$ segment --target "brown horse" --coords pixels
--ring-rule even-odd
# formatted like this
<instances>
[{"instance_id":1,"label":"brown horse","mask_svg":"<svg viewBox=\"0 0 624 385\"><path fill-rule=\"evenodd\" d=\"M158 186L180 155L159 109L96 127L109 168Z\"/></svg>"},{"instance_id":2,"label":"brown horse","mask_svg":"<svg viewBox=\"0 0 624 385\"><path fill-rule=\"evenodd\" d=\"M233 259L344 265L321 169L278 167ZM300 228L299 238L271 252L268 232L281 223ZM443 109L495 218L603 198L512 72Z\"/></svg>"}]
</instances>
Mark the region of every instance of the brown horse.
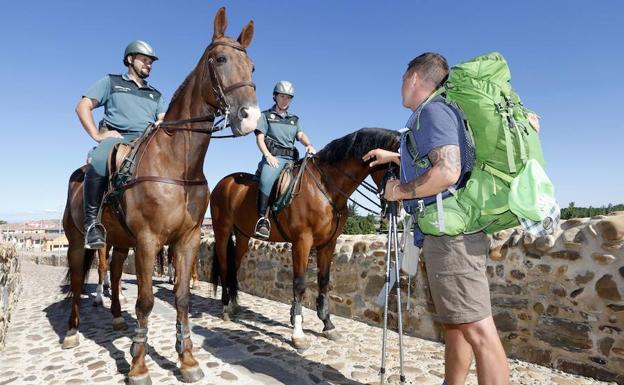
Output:
<instances>
[{"instance_id":1,"label":"brown horse","mask_svg":"<svg viewBox=\"0 0 624 385\"><path fill-rule=\"evenodd\" d=\"M372 149L379 148L396 151L399 145L398 132L389 130L365 128L333 141L306 162L299 192L293 199L291 204L276 216L271 216L271 234L269 242L292 242L293 264L293 301L291 309L291 322L294 328L291 340L296 348L304 348L308 345L302 328L301 302L305 289L305 272L311 247L316 247L317 254L319 295L317 299L317 315L324 323L323 334L330 339L339 339L340 335L330 320L328 295L330 275L330 266L336 241L342 230L347 218L347 202L349 197L368 175L372 174L379 185L385 171L383 167L370 168L368 164L362 161L362 156ZM253 174L237 173L225 177L216 186L212 193L210 206L215 236L215 244L212 271L212 283L216 285L219 277L222 284L222 302L224 306L224 318L228 319L237 307L237 273L242 258L248 249L248 242L256 221L256 211L257 179ZM299 161L296 167L301 167L303 162ZM235 247L231 234L235 234Z\"/></svg>"},{"instance_id":2,"label":"brown horse","mask_svg":"<svg viewBox=\"0 0 624 385\"><path fill-rule=\"evenodd\" d=\"M109 204L102 208L102 221L108 231L107 243L113 246L112 274L113 298L111 310L118 324L123 322L117 293L123 261L129 247L134 247L138 288L136 307L137 325L131 348L132 362L128 376L130 384L151 384L145 358L147 349L148 319L154 303L152 276L156 253L166 244L175 246L179 261L174 291L177 314L175 346L179 356L182 376L185 382L194 382L203 377L203 373L193 356L188 314L190 296L189 285L191 265L199 250L201 224L208 204L209 194L203 170L204 160L217 116L229 116L232 130L235 135L245 135L255 129L259 115L254 85L251 79L254 66L245 49L253 38L253 21L244 27L237 41L224 35L227 23L225 11L222 7L215 16L213 37L198 63L173 96L163 123L141 142L138 148L135 172L121 199L127 229L119 222ZM78 337L80 294L95 251L84 250L82 195L84 167L72 173L63 223L69 241L68 262L73 300L68 332L63 343L64 348L76 347L79 342Z\"/></svg>"}]
</instances>

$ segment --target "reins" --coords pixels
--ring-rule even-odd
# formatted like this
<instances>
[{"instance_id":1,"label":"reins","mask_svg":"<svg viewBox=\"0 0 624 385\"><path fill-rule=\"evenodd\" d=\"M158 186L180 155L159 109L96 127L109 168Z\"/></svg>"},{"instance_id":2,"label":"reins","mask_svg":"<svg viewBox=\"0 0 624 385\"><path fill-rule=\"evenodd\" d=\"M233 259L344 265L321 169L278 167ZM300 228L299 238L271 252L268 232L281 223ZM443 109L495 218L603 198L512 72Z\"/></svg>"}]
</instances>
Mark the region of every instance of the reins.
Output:
<instances>
[{"instance_id":1,"label":"reins","mask_svg":"<svg viewBox=\"0 0 624 385\"><path fill-rule=\"evenodd\" d=\"M211 56L208 60L208 71L210 78L213 93L216 100L216 104L207 102L214 110L212 113L198 117L194 117L172 121L167 121L160 123L152 136L153 137L158 129L162 129L166 134L170 136L180 131L207 134L214 138L220 138L235 137L235 135L213 136L213 133L229 127L228 117L231 112L231 107L227 100L226 95L235 90L242 87L248 86L256 89L255 83L249 80L241 81L228 86L224 87L220 77L215 67L214 59ZM196 180L191 180L171 178L156 176L139 176L132 179L120 188L125 189L130 188L140 183L148 181L186 186L208 185L206 179ZM214 42L207 47L208 52L217 45L227 46L243 52L247 54L246 50L239 45L227 42ZM203 123L208 121L209 125L204 127L187 127L181 125L191 125L195 123ZM215 120L221 116L221 118L216 124ZM139 165L137 164L135 170L137 170Z\"/></svg>"}]
</instances>

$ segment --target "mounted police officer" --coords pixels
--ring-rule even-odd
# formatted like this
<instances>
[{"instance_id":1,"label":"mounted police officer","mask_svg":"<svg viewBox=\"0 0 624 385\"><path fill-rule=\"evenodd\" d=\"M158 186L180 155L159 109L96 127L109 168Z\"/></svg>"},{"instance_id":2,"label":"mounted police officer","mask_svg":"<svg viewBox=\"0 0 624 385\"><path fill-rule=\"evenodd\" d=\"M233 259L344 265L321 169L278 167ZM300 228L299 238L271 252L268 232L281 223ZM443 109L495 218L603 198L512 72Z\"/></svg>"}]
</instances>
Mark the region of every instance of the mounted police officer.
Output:
<instances>
[{"instance_id":1,"label":"mounted police officer","mask_svg":"<svg viewBox=\"0 0 624 385\"><path fill-rule=\"evenodd\" d=\"M106 243L104 227L98 222L98 214L107 182L106 167L108 155L114 144L122 142L127 143L139 137L151 123L159 124L164 117L166 110L162 94L144 80L149 76L154 61L158 60L154 50L147 42L136 40L128 44L124 52L123 63L128 69L125 75L108 75L93 84L83 96L75 110L84 129L98 144L88 155L88 165L84 180L85 249L103 249ZM98 128L95 124L92 109L104 106L104 117Z\"/></svg>"},{"instance_id":2,"label":"mounted police officer","mask_svg":"<svg viewBox=\"0 0 624 385\"><path fill-rule=\"evenodd\" d=\"M288 164L292 164L299 156L295 147L295 139L299 140L305 147L307 152L312 154L316 152L305 133L301 130L298 116L288 113L288 108L294 96L295 92L292 83L282 80L275 85L273 92L273 99L276 103L268 110L262 112L256 131L256 142L263 156L258 167L260 171L260 182L257 205L259 219L256 225L254 236L263 239L269 238L270 234L269 221L266 216L269 198L273 185L283 168Z\"/></svg>"}]
</instances>

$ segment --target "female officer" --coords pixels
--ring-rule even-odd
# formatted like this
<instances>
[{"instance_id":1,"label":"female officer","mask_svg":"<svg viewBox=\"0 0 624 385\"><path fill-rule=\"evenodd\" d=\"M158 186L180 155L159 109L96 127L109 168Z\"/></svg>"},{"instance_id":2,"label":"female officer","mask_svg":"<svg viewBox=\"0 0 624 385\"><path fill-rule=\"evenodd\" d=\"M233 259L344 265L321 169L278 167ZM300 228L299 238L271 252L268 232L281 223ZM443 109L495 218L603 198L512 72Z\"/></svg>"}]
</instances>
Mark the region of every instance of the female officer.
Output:
<instances>
[{"instance_id":1,"label":"female officer","mask_svg":"<svg viewBox=\"0 0 624 385\"><path fill-rule=\"evenodd\" d=\"M289 113L288 108L294 96L294 86L288 81L279 81L275 86L273 92L273 99L275 103L271 108L263 112L259 120L256 132L256 142L263 156L258 167L260 171L260 182L257 205L259 218L255 230L255 236L262 239L267 239L270 235L269 221L266 216L270 193L275 181L286 164L294 162L296 152L294 143L297 138L306 148L306 152L312 154L316 152L305 133L300 128L297 116Z\"/></svg>"}]
</instances>

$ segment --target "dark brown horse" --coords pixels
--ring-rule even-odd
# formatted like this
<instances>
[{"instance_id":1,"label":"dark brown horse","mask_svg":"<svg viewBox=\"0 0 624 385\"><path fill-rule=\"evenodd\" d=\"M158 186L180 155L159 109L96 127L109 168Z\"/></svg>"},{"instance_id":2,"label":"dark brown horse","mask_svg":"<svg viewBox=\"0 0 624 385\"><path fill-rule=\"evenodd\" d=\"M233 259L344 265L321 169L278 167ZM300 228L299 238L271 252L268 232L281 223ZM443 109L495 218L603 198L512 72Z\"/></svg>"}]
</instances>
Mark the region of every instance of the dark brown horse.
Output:
<instances>
[{"instance_id":1,"label":"dark brown horse","mask_svg":"<svg viewBox=\"0 0 624 385\"><path fill-rule=\"evenodd\" d=\"M199 250L200 228L209 200L209 193L203 170L203 165L216 115L229 115L232 130L235 135L244 135L254 130L259 116L254 84L251 80L253 64L245 49L251 42L253 35L253 21L244 27L237 41L224 35L227 23L225 11L223 7L216 13L212 41L195 67L173 96L163 123L138 146L136 170L122 197L121 203L129 233L120 223L109 205L103 206L102 221L108 231L107 243L113 246L112 274L113 298L111 310L118 326L123 323L117 294L123 261L129 247L134 247L138 290L136 306L137 325L131 349L132 363L128 376L130 384L151 384L145 360L147 346L148 318L154 303L152 276L156 255L163 245L173 245L177 251L178 262L174 292L177 313L176 334L176 350L179 355L182 377L185 382L194 382L203 377L203 373L193 356L188 317L190 295L189 284L191 265ZM72 173L63 223L69 241L68 262L73 302L68 331L63 343L64 348L76 347L79 342L78 337L80 296L94 253L84 250L82 196L84 167Z\"/></svg>"},{"instance_id":2,"label":"dark brown horse","mask_svg":"<svg viewBox=\"0 0 624 385\"><path fill-rule=\"evenodd\" d=\"M109 277L109 271L110 261L113 258L109 258L111 246L107 247L102 249L97 250L98 254L98 285L96 291L96 296L93 305L96 306L103 306L104 300L104 293L108 291L111 285ZM122 302L126 302L121 290L121 285L119 285L118 292L119 298Z\"/></svg>"},{"instance_id":3,"label":"dark brown horse","mask_svg":"<svg viewBox=\"0 0 624 385\"><path fill-rule=\"evenodd\" d=\"M339 339L340 335L330 320L328 287L330 278L330 266L337 238L341 233L347 218L347 202L349 197L368 175L373 173L376 183L380 183L386 168L382 167L371 168L362 160L362 156L372 149L379 148L397 151L399 144L397 131L367 128L363 129L331 142L314 157L308 160L301 178L300 190L290 205L277 215L277 221L271 216L271 234L269 242L292 242L293 264L293 301L291 309L291 322L294 326L292 341L295 348L304 348L308 345L302 328L301 304L305 288L305 272L311 247L316 247L317 253L319 295L317 299L317 314L324 324L323 333L328 339ZM222 284L222 302L224 306L224 318L228 318L237 308L237 273L242 258L248 249L248 242L256 221L256 199L258 184L256 177L252 174L236 173L223 178L212 191L210 206L215 236L215 253L212 270L212 281L216 286L219 276ZM231 234L235 235L235 247ZM303 163L299 160L298 167Z\"/></svg>"}]
</instances>

